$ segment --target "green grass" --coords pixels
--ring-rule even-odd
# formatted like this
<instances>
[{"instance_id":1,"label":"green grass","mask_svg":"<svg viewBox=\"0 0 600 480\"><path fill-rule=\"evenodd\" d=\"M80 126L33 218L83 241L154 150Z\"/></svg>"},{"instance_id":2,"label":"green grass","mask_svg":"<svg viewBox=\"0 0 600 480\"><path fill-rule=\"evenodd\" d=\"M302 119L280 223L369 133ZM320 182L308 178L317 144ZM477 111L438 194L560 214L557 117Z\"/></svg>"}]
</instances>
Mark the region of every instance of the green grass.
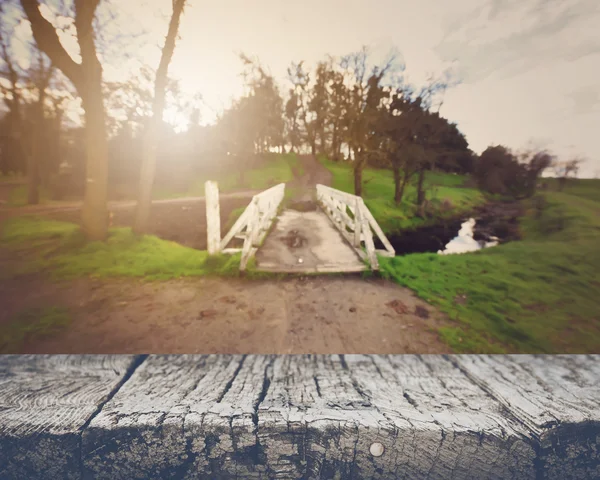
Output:
<instances>
[{"instance_id":1,"label":"green grass","mask_svg":"<svg viewBox=\"0 0 600 480\"><path fill-rule=\"evenodd\" d=\"M221 255L210 257L206 251L200 251L150 235L136 237L129 228L113 228L106 242L87 242L76 224L23 217L12 219L6 222L2 233L0 246L9 249L17 256L28 259L10 268L3 269L3 278L26 274L45 272L59 278L94 277L142 277L151 280L210 275L227 276L239 276L240 255Z\"/></svg>"},{"instance_id":2,"label":"green grass","mask_svg":"<svg viewBox=\"0 0 600 480\"><path fill-rule=\"evenodd\" d=\"M425 220L416 215L416 186L413 182L406 187L402 203L397 206L394 201L394 184L391 170L366 168L363 173L363 196L365 203L383 230L388 233L396 232L435 222L441 218L472 210L476 206L485 203L485 196L478 189L465 187L466 177L459 175L447 174L440 172L428 172L425 180L427 187L427 197L437 209L434 218ZM321 163L333 173L332 187L350 193L354 193L353 173L349 164L332 162L320 156ZM452 209L445 211L439 208L444 200L451 203Z\"/></svg>"},{"instance_id":3,"label":"green grass","mask_svg":"<svg viewBox=\"0 0 600 480\"><path fill-rule=\"evenodd\" d=\"M527 215L522 219L523 240L468 254L442 256L434 254L416 254L400 257L380 259L382 274L415 291L420 297L437 306L457 322L456 326L440 329L441 336L456 352L489 353L513 352L530 353L588 353L600 351L600 282L597 277L600 267L600 203L587 198L566 193L551 192L545 195L547 202L540 215L536 214L533 201L529 202Z\"/></svg>"},{"instance_id":4,"label":"green grass","mask_svg":"<svg viewBox=\"0 0 600 480\"><path fill-rule=\"evenodd\" d=\"M12 188L8 200L7 205L11 207L18 207L27 205L28 189L27 185L20 185ZM48 203L50 195L47 189L43 187L40 187L39 196L39 203L42 204Z\"/></svg>"},{"instance_id":5,"label":"green grass","mask_svg":"<svg viewBox=\"0 0 600 480\"><path fill-rule=\"evenodd\" d=\"M33 338L38 338L52 335L61 331L69 326L71 322L71 317L66 309L58 307L50 307L46 308L31 308L21 312L4 325L0 325L0 354L7 354L19 352L24 342Z\"/></svg>"},{"instance_id":6,"label":"green grass","mask_svg":"<svg viewBox=\"0 0 600 480\"><path fill-rule=\"evenodd\" d=\"M229 171L220 175L208 177L201 177L194 179L189 188L183 192L173 192L157 189L153 195L155 199L173 198L204 195L204 185L207 180L214 180L218 182L220 192L224 193L245 190L264 190L277 184L290 182L294 177L294 168L300 176L303 171L301 163L295 153L287 154L274 154L265 159L259 167L243 170L243 175L238 171Z\"/></svg>"},{"instance_id":7,"label":"green grass","mask_svg":"<svg viewBox=\"0 0 600 480\"><path fill-rule=\"evenodd\" d=\"M600 179L568 179L564 187L563 192L572 195L581 197L600 202ZM558 190L558 181L552 178L542 179L549 184L550 189L554 190Z\"/></svg>"}]
</instances>

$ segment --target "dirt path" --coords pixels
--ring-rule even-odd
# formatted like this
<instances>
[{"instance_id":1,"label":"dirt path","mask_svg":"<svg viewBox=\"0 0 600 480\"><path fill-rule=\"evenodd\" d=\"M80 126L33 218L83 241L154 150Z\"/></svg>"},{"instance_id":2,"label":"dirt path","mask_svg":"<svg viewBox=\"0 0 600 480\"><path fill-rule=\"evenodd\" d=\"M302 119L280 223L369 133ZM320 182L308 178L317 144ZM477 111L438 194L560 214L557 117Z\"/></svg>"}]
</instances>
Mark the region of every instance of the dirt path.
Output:
<instances>
[{"instance_id":1,"label":"dirt path","mask_svg":"<svg viewBox=\"0 0 600 480\"><path fill-rule=\"evenodd\" d=\"M387 281L346 277L304 277L275 281L253 281L214 279L200 279L145 283L133 280L103 281L87 279L51 284L39 279L25 278L0 287L0 302L4 307L0 314L0 325L25 308L59 306L67 308L72 317L72 324L65 332L24 344L22 353L279 353L447 353L450 349L438 339L437 328L448 323L428 305L418 299L409 291Z\"/></svg>"},{"instance_id":2,"label":"dirt path","mask_svg":"<svg viewBox=\"0 0 600 480\"><path fill-rule=\"evenodd\" d=\"M307 203L314 202L315 188L316 184L323 184L328 186L331 184L332 176L331 172L318 162L314 155L297 155L302 165L303 172L302 176L298 176L286 186L294 192L292 200L295 203Z\"/></svg>"}]
</instances>

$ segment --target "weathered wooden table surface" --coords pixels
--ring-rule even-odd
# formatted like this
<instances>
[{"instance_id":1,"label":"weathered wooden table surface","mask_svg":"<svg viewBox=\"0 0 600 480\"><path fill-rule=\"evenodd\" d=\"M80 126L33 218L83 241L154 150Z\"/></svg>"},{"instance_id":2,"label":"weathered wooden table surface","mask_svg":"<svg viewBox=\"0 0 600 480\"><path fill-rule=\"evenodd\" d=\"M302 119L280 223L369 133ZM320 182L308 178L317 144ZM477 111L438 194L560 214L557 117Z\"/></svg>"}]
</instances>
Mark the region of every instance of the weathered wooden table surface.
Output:
<instances>
[{"instance_id":1,"label":"weathered wooden table surface","mask_svg":"<svg viewBox=\"0 0 600 480\"><path fill-rule=\"evenodd\" d=\"M600 479L600 356L304 356L0 356L0 479L75 478L132 479L137 478L257 478L546 479Z\"/></svg>"}]
</instances>

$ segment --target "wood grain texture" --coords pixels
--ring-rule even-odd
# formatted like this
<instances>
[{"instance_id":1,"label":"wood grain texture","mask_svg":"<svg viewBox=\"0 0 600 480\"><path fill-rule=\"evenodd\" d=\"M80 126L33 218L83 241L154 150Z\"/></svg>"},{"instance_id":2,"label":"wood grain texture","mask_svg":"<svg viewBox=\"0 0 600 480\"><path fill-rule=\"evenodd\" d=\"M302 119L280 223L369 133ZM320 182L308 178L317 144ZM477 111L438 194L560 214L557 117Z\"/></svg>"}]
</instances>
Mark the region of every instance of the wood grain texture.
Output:
<instances>
[{"instance_id":1,"label":"wood grain texture","mask_svg":"<svg viewBox=\"0 0 600 480\"><path fill-rule=\"evenodd\" d=\"M126 357L0 357L0 478L78 478L143 479L164 478L387 479L577 479L598 478L598 445L600 417L600 369L597 356L513 356L369 355L231 356L226 355L150 356L139 362ZM383 455L375 456L369 451L375 442L383 447Z\"/></svg>"},{"instance_id":2,"label":"wood grain texture","mask_svg":"<svg viewBox=\"0 0 600 480\"><path fill-rule=\"evenodd\" d=\"M95 478L219 478L249 477L262 478L410 478L534 478L535 451L527 439L526 431L519 423L504 417L501 406L448 360L439 356L430 357L308 356L259 356L237 357L150 357L94 419L84 434L84 465ZM372 442L381 442L387 451L380 457L373 457L368 451Z\"/></svg>"},{"instance_id":3,"label":"wood grain texture","mask_svg":"<svg viewBox=\"0 0 600 480\"><path fill-rule=\"evenodd\" d=\"M556 355L552 356L510 355L506 356L457 356L452 359L465 371L473 381L487 391L530 431L539 449L539 468L546 479L600 479L600 355Z\"/></svg>"},{"instance_id":4,"label":"wood grain texture","mask_svg":"<svg viewBox=\"0 0 600 480\"><path fill-rule=\"evenodd\" d=\"M83 356L8 355L0 357L0 479L81 478L80 457L81 431L103 403L126 377L129 370L135 366L135 359L131 356Z\"/></svg>"}]
</instances>

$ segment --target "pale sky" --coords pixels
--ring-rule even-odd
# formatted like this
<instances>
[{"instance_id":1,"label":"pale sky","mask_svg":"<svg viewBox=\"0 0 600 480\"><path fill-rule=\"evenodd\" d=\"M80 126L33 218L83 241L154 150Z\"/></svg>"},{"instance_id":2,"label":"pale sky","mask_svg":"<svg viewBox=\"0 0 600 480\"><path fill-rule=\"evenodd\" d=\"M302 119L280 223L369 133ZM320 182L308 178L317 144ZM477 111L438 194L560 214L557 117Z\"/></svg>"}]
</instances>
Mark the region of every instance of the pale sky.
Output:
<instances>
[{"instance_id":1,"label":"pale sky","mask_svg":"<svg viewBox=\"0 0 600 480\"><path fill-rule=\"evenodd\" d=\"M241 64L235 54L240 51L257 56L283 83L290 61L304 60L312 66L326 54L343 55L368 44L382 56L394 45L403 55L409 80L422 85L430 73L438 74L452 66L462 83L447 92L441 112L464 132L472 148L479 153L490 144L501 143L515 149L526 147L531 143L551 148L560 155L580 154L588 158L580 173L593 177L600 169L600 2L596 0L374 0L305 0L301 2L271 0L206 2L191 0L191 7L186 12L181 27L181 37L171 69L172 75L181 78L186 89L199 91L215 111L241 92ZM212 115L206 110L205 121Z\"/></svg>"},{"instance_id":2,"label":"pale sky","mask_svg":"<svg viewBox=\"0 0 600 480\"><path fill-rule=\"evenodd\" d=\"M201 93L206 105L202 112L204 123L211 122L217 113L242 91L240 52L256 57L279 79L282 90L287 93L286 70L291 61L303 60L312 67L327 54L342 55L370 45L376 58L382 58L393 46L400 51L406 64L406 76L411 83L423 86L429 74L440 74L451 66L461 83L446 92L441 112L465 134L472 149L479 153L491 144L502 144L517 150L533 144L549 148L561 156L578 155L587 157L579 176L593 176L600 173L600 35L600 0L353 0L306 0L299 2L284 0L224 0L220 2L189 0L180 29L180 37L169 73L180 80L185 91L190 94ZM151 31L143 50L147 63L156 69L170 14L171 0L128 0L110 2L120 8L126 25ZM122 72L124 63L110 65L104 61L107 78ZM137 42L133 39L129 45L130 51Z\"/></svg>"}]
</instances>

